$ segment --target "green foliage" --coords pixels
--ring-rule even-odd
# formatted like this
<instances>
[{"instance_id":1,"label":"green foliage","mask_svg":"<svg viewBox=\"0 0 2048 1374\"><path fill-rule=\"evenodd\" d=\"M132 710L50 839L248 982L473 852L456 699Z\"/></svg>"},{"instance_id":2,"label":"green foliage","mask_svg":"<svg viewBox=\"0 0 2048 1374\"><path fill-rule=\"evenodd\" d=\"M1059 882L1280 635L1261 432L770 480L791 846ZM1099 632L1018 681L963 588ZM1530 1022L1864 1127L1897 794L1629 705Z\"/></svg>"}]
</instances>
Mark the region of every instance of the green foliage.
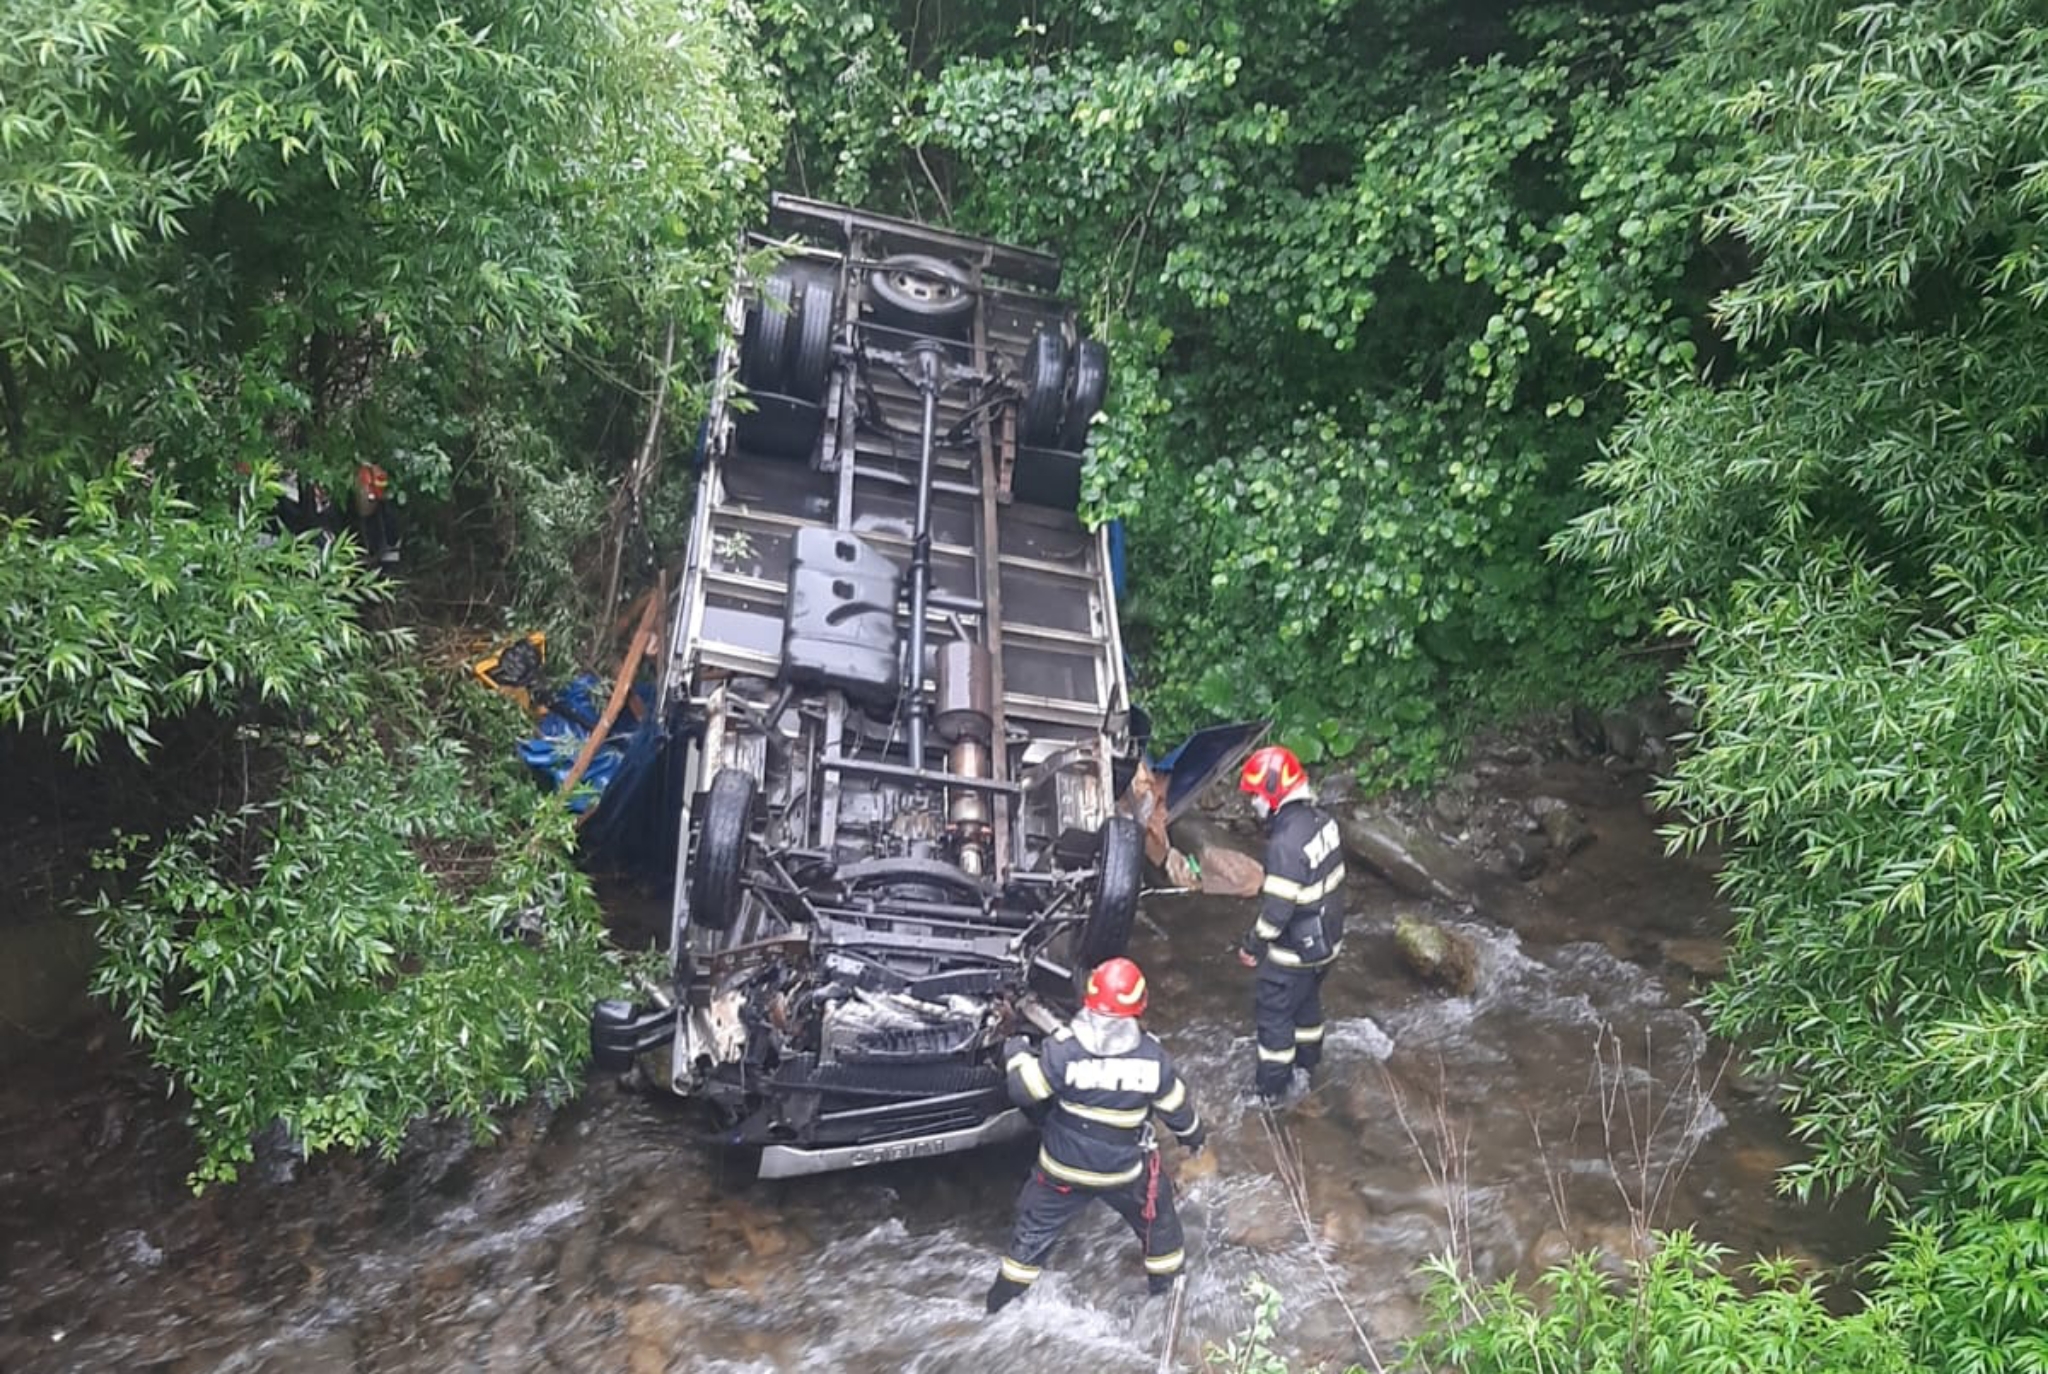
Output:
<instances>
[{"instance_id":1,"label":"green foliage","mask_svg":"<svg viewBox=\"0 0 2048 1374\"><path fill-rule=\"evenodd\" d=\"M1720 377L1648 380L1588 484L1603 499L1557 541L1622 593L1659 599L1667 628L1696 644L1675 685L1696 707L1701 731L1663 797L1686 817L1674 844L1724 843L1724 882L1741 916L1728 979L1710 997L1721 1032L1747 1039L1790 1081L1796 1124L1814 1152L1786 1181L1800 1192L1868 1187L1903 1228L1881 1265L1875 1301L1927 1369L2005 1374L2048 1369L2048 1204L2048 1018L2041 1007L2048 792L2029 765L2047 728L2048 509L2040 467L2048 405L2038 234L2048 134L2029 114L2042 104L2047 26L2036 4L1750 2L1702 32L1728 153L1707 227L1746 267L1713 308L1735 344Z\"/></svg>"},{"instance_id":2,"label":"green foliage","mask_svg":"<svg viewBox=\"0 0 2048 1374\"><path fill-rule=\"evenodd\" d=\"M342 543L324 551L315 541L276 540L251 512L268 509L268 490L252 482L239 509L213 519L125 467L75 488L63 530L46 533L25 517L0 525L0 598L11 630L0 646L0 724L58 732L72 755L92 761L107 736L119 737L140 756L155 747L153 727L166 718L203 705L227 716L250 704L339 716L360 714L368 708L356 668L371 647L371 636L355 621L356 610L382 596Z\"/></svg>"},{"instance_id":3,"label":"green foliage","mask_svg":"<svg viewBox=\"0 0 2048 1374\"><path fill-rule=\"evenodd\" d=\"M490 788L462 746L447 737L386 750L358 737L329 755L298 754L290 783L275 801L217 816L165 841L150 859L135 890L96 909L106 956L94 979L172 1081L189 1094L202 1155L193 1184L230 1181L253 1156L252 1137L277 1120L306 1154L367 1147L392 1156L415 1118L445 1115L488 1135L494 1108L578 1086L588 1005L621 982L603 951L600 917L587 883L570 865L574 826L559 805L508 778Z\"/></svg>"},{"instance_id":4,"label":"green foliage","mask_svg":"<svg viewBox=\"0 0 2048 1374\"><path fill-rule=\"evenodd\" d=\"M1148 674L1147 705L1168 731L1224 713L1272 712L1282 735L1319 757L1367 752L1390 781L1429 771L1464 718L1577 691L1599 696L1636 677L1607 653L1648 627L1639 601L1597 595L1583 569L1545 559L1544 541L1586 502L1572 484L1631 381L1691 365L1702 292L1688 280L1715 147L1696 63L1672 57L1702 5L1621 14L1561 3L1497 29L1500 52L1471 62L1441 46L1444 32L1473 22L1457 4L1183 5L1133 0L1044 15L987 7L893 30L856 5L769 7L769 28L792 63L801 160L817 180L827 160L845 174L833 190L894 195L909 210L940 204L973 228L1058 248L1116 357L1115 395L1093 444L1086 494L1093 516L1127 520L1136 574L1128 620ZM836 88L808 55L846 45L859 48Z\"/></svg>"},{"instance_id":5,"label":"green foliage","mask_svg":"<svg viewBox=\"0 0 2048 1374\"><path fill-rule=\"evenodd\" d=\"M1254 1304L1254 1311L1248 1327L1219 1348L1211 1344L1204 1352L1204 1368L1226 1374L1288 1374L1288 1365L1271 1347L1279 1328L1281 1313L1280 1294L1268 1283L1255 1275L1247 1285L1246 1292ZM1355 1366L1348 1374L1361 1374Z\"/></svg>"},{"instance_id":6,"label":"green foliage","mask_svg":"<svg viewBox=\"0 0 2048 1374\"><path fill-rule=\"evenodd\" d=\"M26 0L0 36L0 217L18 251L0 269L0 371L14 456L5 481L22 501L50 505L74 476L138 445L202 507L232 484L232 466L273 459L339 490L358 461L383 463L406 501L449 496L452 467L479 428L537 425L561 448L557 466L596 472L606 451L583 431L617 409L616 386L650 387L640 350L672 315L687 342L709 343L730 244L779 128L758 75L746 12L721 0L469 5L459 17L438 4L311 0L285 7L245 0Z\"/></svg>"},{"instance_id":7,"label":"green foliage","mask_svg":"<svg viewBox=\"0 0 2048 1374\"><path fill-rule=\"evenodd\" d=\"M1924 1363L1943 1374L2037 1374L2048 1367L2048 1168L2038 1161L1985 1189L1995 1201L1962 1209L1947 1226L1917 1225L1907 1228L1879 1268L1886 1284L1885 1297L1914 1335Z\"/></svg>"},{"instance_id":8,"label":"green foliage","mask_svg":"<svg viewBox=\"0 0 2048 1374\"><path fill-rule=\"evenodd\" d=\"M287 467L339 494L362 461L390 472L413 546L437 515L450 538L508 550L524 604L571 609L611 483L658 388L683 388L716 328L729 251L783 127L761 75L751 14L728 0L481 0L457 10L430 1L19 0L0 38L0 413L9 522L0 529L0 594L11 628L0 654L0 722L54 730L83 758L111 735L147 750L156 721L198 705L347 742L337 755L297 754L285 792L164 841L133 891L101 910L108 952L98 982L194 1104L203 1181L232 1177L253 1132L279 1119L308 1150L396 1143L411 1117L442 1112L481 1124L492 1106L571 1081L589 997L611 977L560 809L529 817L530 782L476 778L438 720L394 700L356 615L379 595L348 553L266 536L267 475ZM538 950L498 937L510 917L542 910ZM646 352L673 319L681 361L664 376ZM677 399L669 432L690 433L697 408Z\"/></svg>"},{"instance_id":9,"label":"green foliage","mask_svg":"<svg viewBox=\"0 0 2048 1374\"><path fill-rule=\"evenodd\" d=\"M2033 238L2023 170L2048 158L2048 136L2008 116L2038 64L2009 61L2048 40L2027 6L1865 6L1825 26L1832 40L1859 39L1854 55L1818 39L1790 82L1762 69L1721 106L1748 133L1719 222L1748 239L1758 270L1718 303L1731 328L1754 342L1749 370L1723 387L1677 381L1648 389L1589 482L1608 502L1576 521L1561 547L1602 566L1617 585L1671 600L1669 627L1699 645L1677 684L1699 706L1703 745L1684 760L1668 796L1691 818L1679 840L1734 839L1725 880L1744 917L1732 977L1715 996L1723 1030L1757 1039L1770 1061L1793 1075L1799 1128L1817 1149L1796 1183L1887 1188L1899 1204L1910 1176L1984 1188L2042 1150L2048 1050L2039 1036L2045 793L2013 760L2031 756L2048 726L2048 663L2041 646L2048 506L2039 472L2048 343L2026 274L2012 266ZM1765 341L1795 332L1809 342L1773 352Z\"/></svg>"},{"instance_id":10,"label":"green foliage","mask_svg":"<svg viewBox=\"0 0 2048 1374\"><path fill-rule=\"evenodd\" d=\"M1430 1302L1435 1329L1413 1352L1423 1367L1451 1366L1465 1374L1836 1374L1907 1374L1918 1369L1890 1311L1876 1307L1845 1316L1831 1314L1811 1279L1799 1279L1789 1261L1759 1261L1746 1268L1751 1287L1740 1285L1719 1268L1725 1252L1681 1232L1659 1236L1655 1253L1634 1267L1627 1287L1608 1279L1591 1257L1581 1256L1543 1276L1544 1301L1540 1304L1508 1282L1485 1289L1447 1264L1436 1267Z\"/></svg>"}]
</instances>

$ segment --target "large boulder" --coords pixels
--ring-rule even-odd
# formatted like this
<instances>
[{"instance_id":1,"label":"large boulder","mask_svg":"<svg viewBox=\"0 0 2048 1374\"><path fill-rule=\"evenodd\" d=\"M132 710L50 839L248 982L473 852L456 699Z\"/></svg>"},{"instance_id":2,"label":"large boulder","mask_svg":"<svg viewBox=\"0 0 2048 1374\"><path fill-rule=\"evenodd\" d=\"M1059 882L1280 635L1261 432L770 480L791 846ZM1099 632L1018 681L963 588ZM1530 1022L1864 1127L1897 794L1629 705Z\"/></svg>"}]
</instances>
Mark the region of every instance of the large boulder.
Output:
<instances>
[{"instance_id":1,"label":"large boulder","mask_svg":"<svg viewBox=\"0 0 2048 1374\"><path fill-rule=\"evenodd\" d=\"M1470 861L1435 836L1389 812L1361 807L1338 813L1337 822L1346 854L1409 896L1468 902L1477 884L1477 871Z\"/></svg>"},{"instance_id":2,"label":"large boulder","mask_svg":"<svg viewBox=\"0 0 2048 1374\"><path fill-rule=\"evenodd\" d=\"M1263 860L1248 851L1258 842L1222 825L1198 811L1188 811L1172 823L1168 858L1163 866L1170 880L1178 886L1197 887L1204 894L1245 897L1258 896L1264 881Z\"/></svg>"},{"instance_id":3,"label":"large boulder","mask_svg":"<svg viewBox=\"0 0 2048 1374\"><path fill-rule=\"evenodd\" d=\"M1397 917L1394 933L1395 944L1405 963L1423 980L1460 996L1470 994L1477 984L1478 952L1472 941L1463 935L1409 914Z\"/></svg>"}]
</instances>

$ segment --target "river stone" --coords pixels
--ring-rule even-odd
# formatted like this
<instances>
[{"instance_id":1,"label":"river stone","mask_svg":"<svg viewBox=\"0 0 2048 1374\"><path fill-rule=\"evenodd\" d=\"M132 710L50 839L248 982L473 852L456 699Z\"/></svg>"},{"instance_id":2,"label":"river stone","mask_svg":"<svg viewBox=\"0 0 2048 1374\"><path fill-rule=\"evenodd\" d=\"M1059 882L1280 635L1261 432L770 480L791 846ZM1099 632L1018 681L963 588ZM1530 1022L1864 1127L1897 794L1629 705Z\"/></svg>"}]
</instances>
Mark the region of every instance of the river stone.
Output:
<instances>
[{"instance_id":1,"label":"river stone","mask_svg":"<svg viewBox=\"0 0 2048 1374\"><path fill-rule=\"evenodd\" d=\"M1564 737L1566 744L1578 746L1570 751L1580 758L1595 757L1605 752L1607 747L1607 737L1600 715L1582 703L1572 706L1570 714L1570 732Z\"/></svg>"},{"instance_id":2,"label":"river stone","mask_svg":"<svg viewBox=\"0 0 2048 1374\"><path fill-rule=\"evenodd\" d=\"M1634 714L1626 711L1612 711L1602 717L1602 728L1610 753L1625 758L1634 758L1640 749L1644 734L1643 727Z\"/></svg>"},{"instance_id":3,"label":"river stone","mask_svg":"<svg viewBox=\"0 0 2048 1374\"><path fill-rule=\"evenodd\" d=\"M1712 978L1726 975L1728 967L1726 944L1719 939L1673 937L1661 941L1660 950L1665 959L1699 976Z\"/></svg>"},{"instance_id":4,"label":"river stone","mask_svg":"<svg viewBox=\"0 0 2048 1374\"><path fill-rule=\"evenodd\" d=\"M1462 935L1408 914L1403 914L1396 919L1394 935L1396 946L1408 966L1425 981L1442 987L1457 995L1467 995L1475 988L1477 973L1477 951L1472 942Z\"/></svg>"},{"instance_id":5,"label":"river stone","mask_svg":"<svg viewBox=\"0 0 2048 1374\"><path fill-rule=\"evenodd\" d=\"M1300 1239L1298 1220L1277 1189L1271 1189L1233 1204L1222 1222L1222 1239L1225 1244L1239 1246L1258 1252L1269 1252L1281 1249Z\"/></svg>"},{"instance_id":6,"label":"river stone","mask_svg":"<svg viewBox=\"0 0 2048 1374\"><path fill-rule=\"evenodd\" d=\"M1409 896L1468 901L1478 876L1469 861L1435 838L1389 814L1362 808L1337 814L1342 845L1347 854Z\"/></svg>"},{"instance_id":7,"label":"river stone","mask_svg":"<svg viewBox=\"0 0 2048 1374\"><path fill-rule=\"evenodd\" d=\"M1539 1235L1526 1254L1522 1267L1524 1275L1532 1279L1568 1264L1574 1252L1570 1239L1563 1230L1553 1227Z\"/></svg>"},{"instance_id":8,"label":"river stone","mask_svg":"<svg viewBox=\"0 0 2048 1374\"><path fill-rule=\"evenodd\" d=\"M1568 858L1593 841L1594 833L1583 818L1570 804L1552 796L1531 799L1529 806L1537 818L1550 846L1560 861Z\"/></svg>"},{"instance_id":9,"label":"river stone","mask_svg":"<svg viewBox=\"0 0 2048 1374\"><path fill-rule=\"evenodd\" d=\"M1550 846L1549 840L1540 828L1533 833L1496 832L1481 851L1481 863L1486 870L1498 876L1520 879L1533 878L1542 871Z\"/></svg>"},{"instance_id":10,"label":"river stone","mask_svg":"<svg viewBox=\"0 0 2048 1374\"><path fill-rule=\"evenodd\" d=\"M657 1299L641 1299L627 1308L625 1322L629 1347L626 1365L629 1374L663 1374L681 1354L690 1348L690 1319L682 1309Z\"/></svg>"}]
</instances>

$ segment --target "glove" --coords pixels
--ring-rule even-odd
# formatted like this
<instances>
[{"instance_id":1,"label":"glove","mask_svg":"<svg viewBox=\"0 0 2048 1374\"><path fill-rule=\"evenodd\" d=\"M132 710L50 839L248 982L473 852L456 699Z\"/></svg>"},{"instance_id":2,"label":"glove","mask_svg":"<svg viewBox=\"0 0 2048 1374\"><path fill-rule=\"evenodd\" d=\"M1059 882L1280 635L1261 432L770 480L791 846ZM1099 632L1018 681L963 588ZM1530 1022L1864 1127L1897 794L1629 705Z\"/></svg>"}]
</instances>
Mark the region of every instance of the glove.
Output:
<instances>
[{"instance_id":1,"label":"glove","mask_svg":"<svg viewBox=\"0 0 2048 1374\"><path fill-rule=\"evenodd\" d=\"M1186 1151L1190 1159L1200 1158L1206 1147L1206 1127L1199 1126L1190 1136L1181 1139L1181 1144Z\"/></svg>"}]
</instances>

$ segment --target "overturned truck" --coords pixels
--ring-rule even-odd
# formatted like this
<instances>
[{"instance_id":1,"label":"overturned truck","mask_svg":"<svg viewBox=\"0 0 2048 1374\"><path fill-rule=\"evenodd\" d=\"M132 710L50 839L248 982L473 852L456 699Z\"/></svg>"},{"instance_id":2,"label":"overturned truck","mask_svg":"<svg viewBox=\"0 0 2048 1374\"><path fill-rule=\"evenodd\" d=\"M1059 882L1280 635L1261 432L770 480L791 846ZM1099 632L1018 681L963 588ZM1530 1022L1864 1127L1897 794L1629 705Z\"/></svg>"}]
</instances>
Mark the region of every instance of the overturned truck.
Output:
<instances>
[{"instance_id":1,"label":"overturned truck","mask_svg":"<svg viewBox=\"0 0 2048 1374\"><path fill-rule=\"evenodd\" d=\"M1114 807L1143 751L1142 714L1131 710L1106 535L1077 518L1083 448L1109 382L1107 354L1056 296L1060 264L1047 255L816 201L778 196L748 256L773 251L777 265L734 291L716 374L699 491L659 695L680 796L669 985L593 1010L592 1043L601 1067L641 1065L659 1086L705 1103L724 1143L757 1150L764 1178L971 1149L1030 1129L1005 1100L999 1048L1006 1036L1072 1010L1077 972L1125 949L1137 907L1144 856L1138 826Z\"/></svg>"}]
</instances>

